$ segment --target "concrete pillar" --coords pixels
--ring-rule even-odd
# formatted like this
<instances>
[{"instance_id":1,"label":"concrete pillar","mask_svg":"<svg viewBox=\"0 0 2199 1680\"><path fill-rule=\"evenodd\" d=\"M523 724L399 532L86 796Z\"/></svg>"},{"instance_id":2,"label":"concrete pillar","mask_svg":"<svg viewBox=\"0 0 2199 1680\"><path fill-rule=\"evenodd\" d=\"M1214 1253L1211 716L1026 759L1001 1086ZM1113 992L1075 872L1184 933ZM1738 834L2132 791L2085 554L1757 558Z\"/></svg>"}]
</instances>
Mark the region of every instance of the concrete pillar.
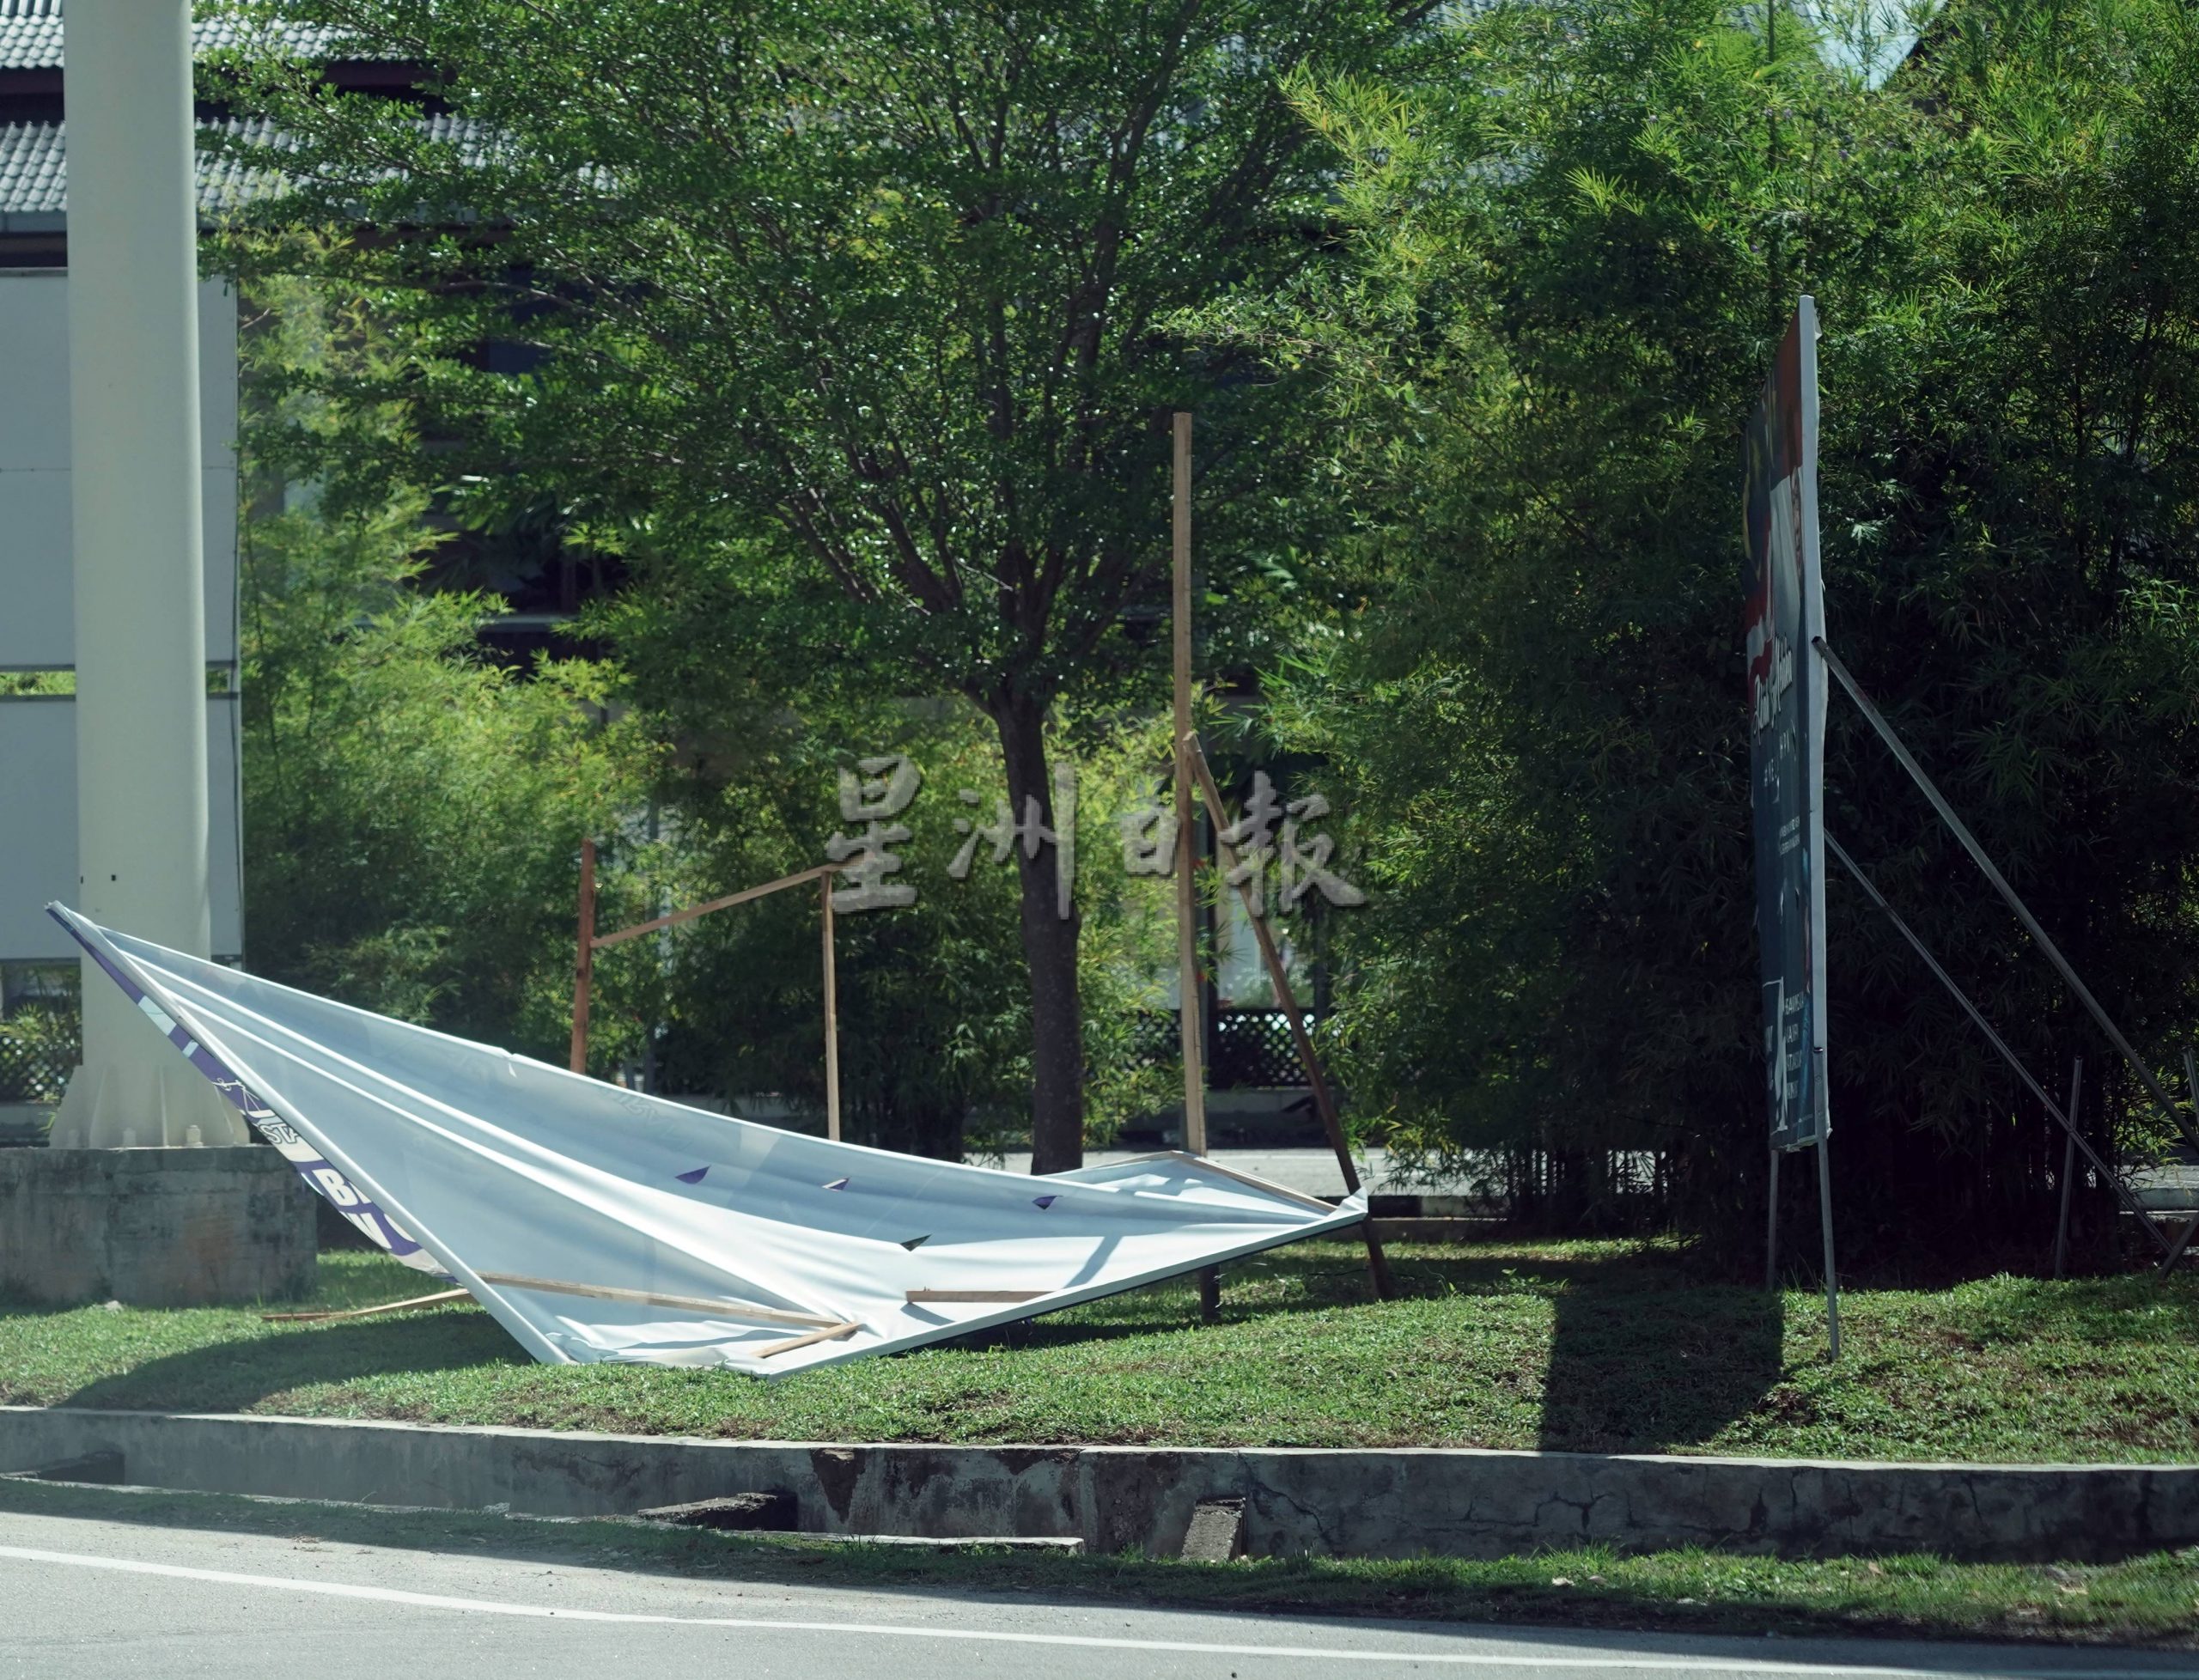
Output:
<instances>
[{"instance_id":1,"label":"concrete pillar","mask_svg":"<svg viewBox=\"0 0 2199 1680\"><path fill-rule=\"evenodd\" d=\"M67 189L80 909L97 922L198 955L210 953L210 918L193 141L188 0L70 0L65 16ZM205 1144L249 1141L240 1118L87 958L83 967L84 1062L71 1080L52 1133L56 1146L185 1145L194 1126Z\"/></svg>"}]
</instances>

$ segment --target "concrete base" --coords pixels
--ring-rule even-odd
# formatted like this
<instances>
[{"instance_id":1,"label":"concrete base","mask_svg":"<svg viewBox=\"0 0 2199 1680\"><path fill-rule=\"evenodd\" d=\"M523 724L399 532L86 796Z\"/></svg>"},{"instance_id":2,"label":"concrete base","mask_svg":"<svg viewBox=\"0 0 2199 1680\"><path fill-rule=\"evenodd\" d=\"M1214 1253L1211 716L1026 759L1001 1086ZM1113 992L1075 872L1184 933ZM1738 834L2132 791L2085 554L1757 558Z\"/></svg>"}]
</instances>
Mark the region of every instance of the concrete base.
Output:
<instances>
[{"instance_id":1,"label":"concrete base","mask_svg":"<svg viewBox=\"0 0 2199 1680\"><path fill-rule=\"evenodd\" d=\"M0 1150L0 1294L42 1304L66 1305L113 1299L133 1305L167 1306L293 1299L312 1293L316 1275L314 1197L276 1150L263 1145L195 1148L92 1149L34 1148Z\"/></svg>"},{"instance_id":2,"label":"concrete base","mask_svg":"<svg viewBox=\"0 0 2199 1680\"><path fill-rule=\"evenodd\" d=\"M743 1493L784 1490L800 1531L816 1534L1078 1540L1094 1551L1180 1555L1202 1503L1242 1500L1240 1545L1250 1555L1491 1557L1600 1543L1631 1552L1685 1547L1795 1557L1921 1551L1967 1560L2095 1561L2199 1543L2199 1465L2007 1466L1573 1454L1463 1450L1189 1449L769 1443L303 1419L0 1407L0 1472L31 1471L97 1452L120 1452L126 1482L183 1490L578 1517L614 1515Z\"/></svg>"}]
</instances>

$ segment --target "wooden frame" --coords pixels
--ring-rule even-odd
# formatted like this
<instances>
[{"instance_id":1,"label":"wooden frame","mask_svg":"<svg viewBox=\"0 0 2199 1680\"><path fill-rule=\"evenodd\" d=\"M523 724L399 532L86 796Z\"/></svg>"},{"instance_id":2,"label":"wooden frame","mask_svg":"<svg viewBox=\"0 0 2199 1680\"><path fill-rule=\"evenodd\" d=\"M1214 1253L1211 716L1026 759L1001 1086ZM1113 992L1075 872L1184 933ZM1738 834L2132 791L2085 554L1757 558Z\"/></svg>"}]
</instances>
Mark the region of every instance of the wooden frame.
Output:
<instances>
[{"instance_id":1,"label":"wooden frame","mask_svg":"<svg viewBox=\"0 0 2199 1680\"><path fill-rule=\"evenodd\" d=\"M308 1311L261 1314L263 1323L309 1323L354 1319L388 1313L432 1307L472 1299L469 1290L460 1288L429 1295L347 1310Z\"/></svg>"},{"instance_id":2,"label":"wooden frame","mask_svg":"<svg viewBox=\"0 0 2199 1680\"><path fill-rule=\"evenodd\" d=\"M863 1327L857 1321L843 1321L785 1340L748 1349L752 1358L766 1359L824 1342L842 1339Z\"/></svg>"},{"instance_id":3,"label":"wooden frame","mask_svg":"<svg viewBox=\"0 0 2199 1680\"><path fill-rule=\"evenodd\" d=\"M819 882L822 919L822 955L827 1138L838 1141L842 1135L837 1014L835 940L831 880L844 867L831 862L603 934L594 932L596 846L592 837L583 837L581 847L578 941L569 1067L573 1073L585 1074L594 952L814 880Z\"/></svg>"},{"instance_id":4,"label":"wooden frame","mask_svg":"<svg viewBox=\"0 0 2199 1680\"><path fill-rule=\"evenodd\" d=\"M518 1275L484 1272L478 1274L483 1283L533 1292L565 1294L639 1305L656 1306L703 1312L716 1317L804 1328L830 1328L847 1321L822 1314L791 1312L731 1300L643 1291Z\"/></svg>"},{"instance_id":5,"label":"wooden frame","mask_svg":"<svg viewBox=\"0 0 2199 1680\"><path fill-rule=\"evenodd\" d=\"M909 1304L1020 1304L1039 1299L1051 1292L1039 1290L962 1289L910 1289L905 1293Z\"/></svg>"}]
</instances>

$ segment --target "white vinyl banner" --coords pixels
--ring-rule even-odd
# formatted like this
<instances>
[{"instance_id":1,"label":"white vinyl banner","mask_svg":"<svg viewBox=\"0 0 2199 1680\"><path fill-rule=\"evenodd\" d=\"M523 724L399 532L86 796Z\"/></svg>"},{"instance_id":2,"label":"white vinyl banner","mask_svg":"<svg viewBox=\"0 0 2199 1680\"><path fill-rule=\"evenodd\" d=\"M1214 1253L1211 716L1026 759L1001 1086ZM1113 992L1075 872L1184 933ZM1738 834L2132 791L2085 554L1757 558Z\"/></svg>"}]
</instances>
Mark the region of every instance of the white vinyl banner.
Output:
<instances>
[{"instance_id":1,"label":"white vinyl banner","mask_svg":"<svg viewBox=\"0 0 2199 1680\"><path fill-rule=\"evenodd\" d=\"M1365 1217L1363 1192L1337 1207L1187 1155L1169 1153L1045 1178L904 1156L716 1116L309 995L110 931L56 904L51 910L150 1020L352 1223L408 1264L454 1279L539 1360L728 1367L763 1376L920 1345L1106 1295L1306 1237L1346 1231Z\"/></svg>"}]
</instances>

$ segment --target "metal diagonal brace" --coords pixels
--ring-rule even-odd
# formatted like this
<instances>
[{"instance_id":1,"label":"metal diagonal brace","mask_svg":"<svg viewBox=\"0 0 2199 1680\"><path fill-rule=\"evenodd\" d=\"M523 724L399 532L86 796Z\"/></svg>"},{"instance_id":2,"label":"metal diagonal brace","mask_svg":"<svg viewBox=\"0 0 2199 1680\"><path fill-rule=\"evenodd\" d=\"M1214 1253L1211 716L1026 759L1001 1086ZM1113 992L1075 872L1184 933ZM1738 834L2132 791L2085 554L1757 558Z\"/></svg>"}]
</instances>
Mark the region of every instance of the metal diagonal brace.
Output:
<instances>
[{"instance_id":1,"label":"metal diagonal brace","mask_svg":"<svg viewBox=\"0 0 2199 1680\"><path fill-rule=\"evenodd\" d=\"M1896 912L1861 869L1827 832L1824 838L1827 849L1843 866L1875 906L1885 914L2001 1056L2095 1169L2158 1245L2170 1251L2171 1242L2151 1216L2023 1064L1901 916Z\"/></svg>"},{"instance_id":2,"label":"metal diagonal brace","mask_svg":"<svg viewBox=\"0 0 2199 1680\"><path fill-rule=\"evenodd\" d=\"M1914 781L2110 1040L2151 1093L2166 1117L2194 1146L2199 1146L2199 1134L2185 1121L2165 1090L1992 861L1865 692L1822 637L1815 637L1812 645L1898 762Z\"/></svg>"}]
</instances>

